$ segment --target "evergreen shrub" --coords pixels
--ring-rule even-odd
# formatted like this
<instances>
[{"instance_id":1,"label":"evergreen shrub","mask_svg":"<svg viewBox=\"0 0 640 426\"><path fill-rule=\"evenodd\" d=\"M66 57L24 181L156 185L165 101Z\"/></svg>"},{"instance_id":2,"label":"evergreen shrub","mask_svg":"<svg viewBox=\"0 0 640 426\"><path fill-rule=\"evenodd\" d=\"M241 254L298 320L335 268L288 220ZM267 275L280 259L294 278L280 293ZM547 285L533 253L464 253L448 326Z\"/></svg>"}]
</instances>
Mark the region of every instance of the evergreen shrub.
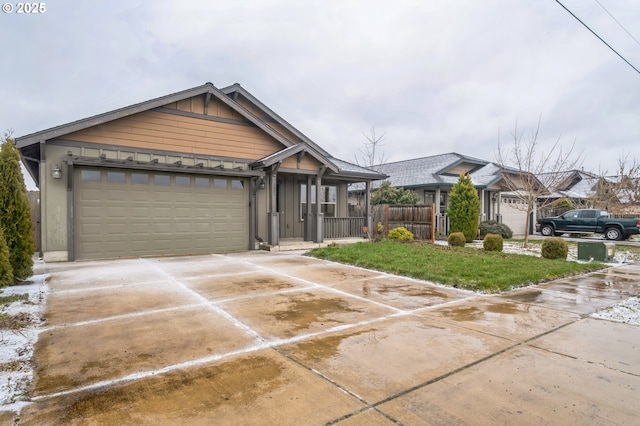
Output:
<instances>
[{"instance_id":1,"label":"evergreen shrub","mask_svg":"<svg viewBox=\"0 0 640 426\"><path fill-rule=\"evenodd\" d=\"M449 236L447 240L449 246L458 247L464 247L466 242L466 238L463 232L454 232L449 235Z\"/></svg>"},{"instance_id":2,"label":"evergreen shrub","mask_svg":"<svg viewBox=\"0 0 640 426\"><path fill-rule=\"evenodd\" d=\"M410 231L403 227L399 227L391 230L390 229L388 237L390 240L401 241L413 241L414 239L414 235Z\"/></svg>"},{"instance_id":3,"label":"evergreen shrub","mask_svg":"<svg viewBox=\"0 0 640 426\"><path fill-rule=\"evenodd\" d=\"M552 259L566 259L568 254L568 246L565 240L561 238L555 237L545 238L542 243L541 249L541 253L543 258Z\"/></svg>"},{"instance_id":4,"label":"evergreen shrub","mask_svg":"<svg viewBox=\"0 0 640 426\"><path fill-rule=\"evenodd\" d=\"M0 227L0 288L5 287L13 283L13 274L12 269L9 258L9 251L2 231L2 227Z\"/></svg>"},{"instance_id":5,"label":"evergreen shrub","mask_svg":"<svg viewBox=\"0 0 640 426\"><path fill-rule=\"evenodd\" d=\"M20 166L20 155L10 135L6 133L0 150L0 225L4 234L4 238L9 251L9 257L14 279L23 280L33 274L33 261L32 257L35 251L35 245L32 234L31 211L26 189Z\"/></svg>"},{"instance_id":6,"label":"evergreen shrub","mask_svg":"<svg viewBox=\"0 0 640 426\"><path fill-rule=\"evenodd\" d=\"M483 239L487 234L497 234L501 235L503 239L509 239L513 237L513 233L509 226L505 224L498 222L494 220L487 221L481 222L479 227L480 231L480 235Z\"/></svg>"},{"instance_id":7,"label":"evergreen shrub","mask_svg":"<svg viewBox=\"0 0 640 426\"><path fill-rule=\"evenodd\" d=\"M446 212L450 222L450 232L463 232L465 236L466 242L471 242L476 238L478 233L480 202L477 191L471 179L470 175L460 174L457 184L454 184L449 193L449 205Z\"/></svg>"},{"instance_id":8,"label":"evergreen shrub","mask_svg":"<svg viewBox=\"0 0 640 426\"><path fill-rule=\"evenodd\" d=\"M501 252L503 249L503 237L498 234L487 234L483 241L483 249L486 251L497 251Z\"/></svg>"}]
</instances>

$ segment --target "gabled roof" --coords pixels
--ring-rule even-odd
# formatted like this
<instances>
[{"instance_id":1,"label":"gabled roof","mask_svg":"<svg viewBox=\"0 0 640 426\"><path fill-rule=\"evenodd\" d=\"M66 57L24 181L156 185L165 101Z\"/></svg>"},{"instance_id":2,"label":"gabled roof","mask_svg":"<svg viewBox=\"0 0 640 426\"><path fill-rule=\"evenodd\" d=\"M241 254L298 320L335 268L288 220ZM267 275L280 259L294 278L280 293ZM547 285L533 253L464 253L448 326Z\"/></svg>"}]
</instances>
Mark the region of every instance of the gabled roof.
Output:
<instances>
[{"instance_id":1,"label":"gabled roof","mask_svg":"<svg viewBox=\"0 0 640 426\"><path fill-rule=\"evenodd\" d=\"M101 124L105 123L186 99L200 95L209 94L215 97L287 147L294 144L282 136L249 111L229 98L211 83L207 82L203 85L118 109L34 133L16 138L16 147L21 148Z\"/></svg>"},{"instance_id":2,"label":"gabled roof","mask_svg":"<svg viewBox=\"0 0 640 426\"><path fill-rule=\"evenodd\" d=\"M408 188L435 186L451 186L457 183L459 175L454 172L457 166L466 165L463 169L471 170L470 175L475 186L481 188L491 186L501 179L502 175L500 167L490 162L456 153L449 153L439 155L388 163L374 166L373 169L389 176L389 180L392 186ZM363 189L354 187L352 189Z\"/></svg>"},{"instance_id":3,"label":"gabled roof","mask_svg":"<svg viewBox=\"0 0 640 426\"><path fill-rule=\"evenodd\" d=\"M234 100L239 96L242 96L263 112L268 118L279 124L298 138L307 147L303 150L318 159L323 158L323 162L337 175L341 177L358 179L377 180L385 179L388 175L335 158L292 125L268 107L239 84L237 83L219 90ZM265 164L266 166L282 160L302 150L298 148L290 147L287 149L277 152L255 162L255 165Z\"/></svg>"},{"instance_id":4,"label":"gabled roof","mask_svg":"<svg viewBox=\"0 0 640 426\"><path fill-rule=\"evenodd\" d=\"M231 85L219 90L229 96L234 100L236 96L240 95L248 100L262 111L269 117L295 135L302 141L313 147L324 156L329 156L330 154L315 143L309 138L272 110L263 103L257 98L245 89L238 83Z\"/></svg>"},{"instance_id":5,"label":"gabled roof","mask_svg":"<svg viewBox=\"0 0 640 426\"><path fill-rule=\"evenodd\" d=\"M317 160L326 165L329 169L336 173L339 173L339 168L325 157L320 154L314 149L302 143L299 143L284 149L251 163L251 168L268 167L282 161L292 156L302 152L310 155Z\"/></svg>"},{"instance_id":6,"label":"gabled roof","mask_svg":"<svg viewBox=\"0 0 640 426\"><path fill-rule=\"evenodd\" d=\"M153 109L196 96L205 95L209 98L214 97L282 144L285 148L255 162L253 166L269 165L303 151L316 159L338 177L353 179L375 180L384 179L386 175L336 159L239 85L235 84L220 90L208 81L203 85L89 117L16 138L16 145L20 150L29 171L36 181L40 152L38 144L78 131ZM234 100L237 96L241 96L247 100L266 116L260 117ZM275 121L295 136L294 140L268 125L264 118Z\"/></svg>"},{"instance_id":7,"label":"gabled roof","mask_svg":"<svg viewBox=\"0 0 640 426\"><path fill-rule=\"evenodd\" d=\"M550 193L547 198L560 198L565 197L573 199L585 199L593 195L595 186L600 178L595 174L579 170L570 170L557 173L544 173L537 176L549 189Z\"/></svg>"}]
</instances>

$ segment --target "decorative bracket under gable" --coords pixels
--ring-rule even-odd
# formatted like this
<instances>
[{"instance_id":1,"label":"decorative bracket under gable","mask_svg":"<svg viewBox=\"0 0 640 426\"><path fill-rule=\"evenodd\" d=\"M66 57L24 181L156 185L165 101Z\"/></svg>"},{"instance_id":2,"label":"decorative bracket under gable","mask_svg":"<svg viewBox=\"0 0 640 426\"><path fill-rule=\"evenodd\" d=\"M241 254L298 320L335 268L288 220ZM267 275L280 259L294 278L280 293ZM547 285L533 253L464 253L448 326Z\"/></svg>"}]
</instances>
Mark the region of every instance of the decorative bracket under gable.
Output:
<instances>
[{"instance_id":1,"label":"decorative bracket under gable","mask_svg":"<svg viewBox=\"0 0 640 426\"><path fill-rule=\"evenodd\" d=\"M205 114L203 115L208 115L208 108L212 95L212 93L211 92L207 92L205 96L204 109L203 113Z\"/></svg>"},{"instance_id":2,"label":"decorative bracket under gable","mask_svg":"<svg viewBox=\"0 0 640 426\"><path fill-rule=\"evenodd\" d=\"M297 168L300 169L300 165L303 158L306 152L305 150L298 152L297 155Z\"/></svg>"}]
</instances>

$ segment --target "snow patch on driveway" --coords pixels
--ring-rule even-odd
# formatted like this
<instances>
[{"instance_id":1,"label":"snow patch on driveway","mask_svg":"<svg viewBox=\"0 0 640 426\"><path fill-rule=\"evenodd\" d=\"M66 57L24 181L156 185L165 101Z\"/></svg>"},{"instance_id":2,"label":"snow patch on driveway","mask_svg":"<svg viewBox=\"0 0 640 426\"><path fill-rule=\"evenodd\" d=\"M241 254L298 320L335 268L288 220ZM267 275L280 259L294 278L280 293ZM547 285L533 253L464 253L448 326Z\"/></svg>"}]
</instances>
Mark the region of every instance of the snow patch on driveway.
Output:
<instances>
[{"instance_id":1,"label":"snow patch on driveway","mask_svg":"<svg viewBox=\"0 0 640 426\"><path fill-rule=\"evenodd\" d=\"M601 309L590 315L593 318L625 323L633 325L640 325L640 299L637 297L632 297L620 303Z\"/></svg>"}]
</instances>

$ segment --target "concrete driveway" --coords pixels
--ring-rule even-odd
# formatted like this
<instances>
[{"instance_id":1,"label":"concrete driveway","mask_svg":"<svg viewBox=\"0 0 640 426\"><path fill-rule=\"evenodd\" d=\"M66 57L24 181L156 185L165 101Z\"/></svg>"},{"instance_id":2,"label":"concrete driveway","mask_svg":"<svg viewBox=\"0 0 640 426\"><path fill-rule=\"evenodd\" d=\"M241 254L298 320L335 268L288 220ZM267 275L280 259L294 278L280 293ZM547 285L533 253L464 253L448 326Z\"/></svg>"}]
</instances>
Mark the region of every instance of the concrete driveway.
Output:
<instances>
[{"instance_id":1,"label":"concrete driveway","mask_svg":"<svg viewBox=\"0 0 640 426\"><path fill-rule=\"evenodd\" d=\"M640 417L640 327L594 319L586 314L639 294L640 267L632 265L499 295L480 295L408 279L303 257L295 253L248 252L239 254L72 263L49 265L51 292L47 301L46 322L35 348L36 369L32 402L21 411L21 424L276 424L281 425L556 424L634 424Z\"/></svg>"}]
</instances>

